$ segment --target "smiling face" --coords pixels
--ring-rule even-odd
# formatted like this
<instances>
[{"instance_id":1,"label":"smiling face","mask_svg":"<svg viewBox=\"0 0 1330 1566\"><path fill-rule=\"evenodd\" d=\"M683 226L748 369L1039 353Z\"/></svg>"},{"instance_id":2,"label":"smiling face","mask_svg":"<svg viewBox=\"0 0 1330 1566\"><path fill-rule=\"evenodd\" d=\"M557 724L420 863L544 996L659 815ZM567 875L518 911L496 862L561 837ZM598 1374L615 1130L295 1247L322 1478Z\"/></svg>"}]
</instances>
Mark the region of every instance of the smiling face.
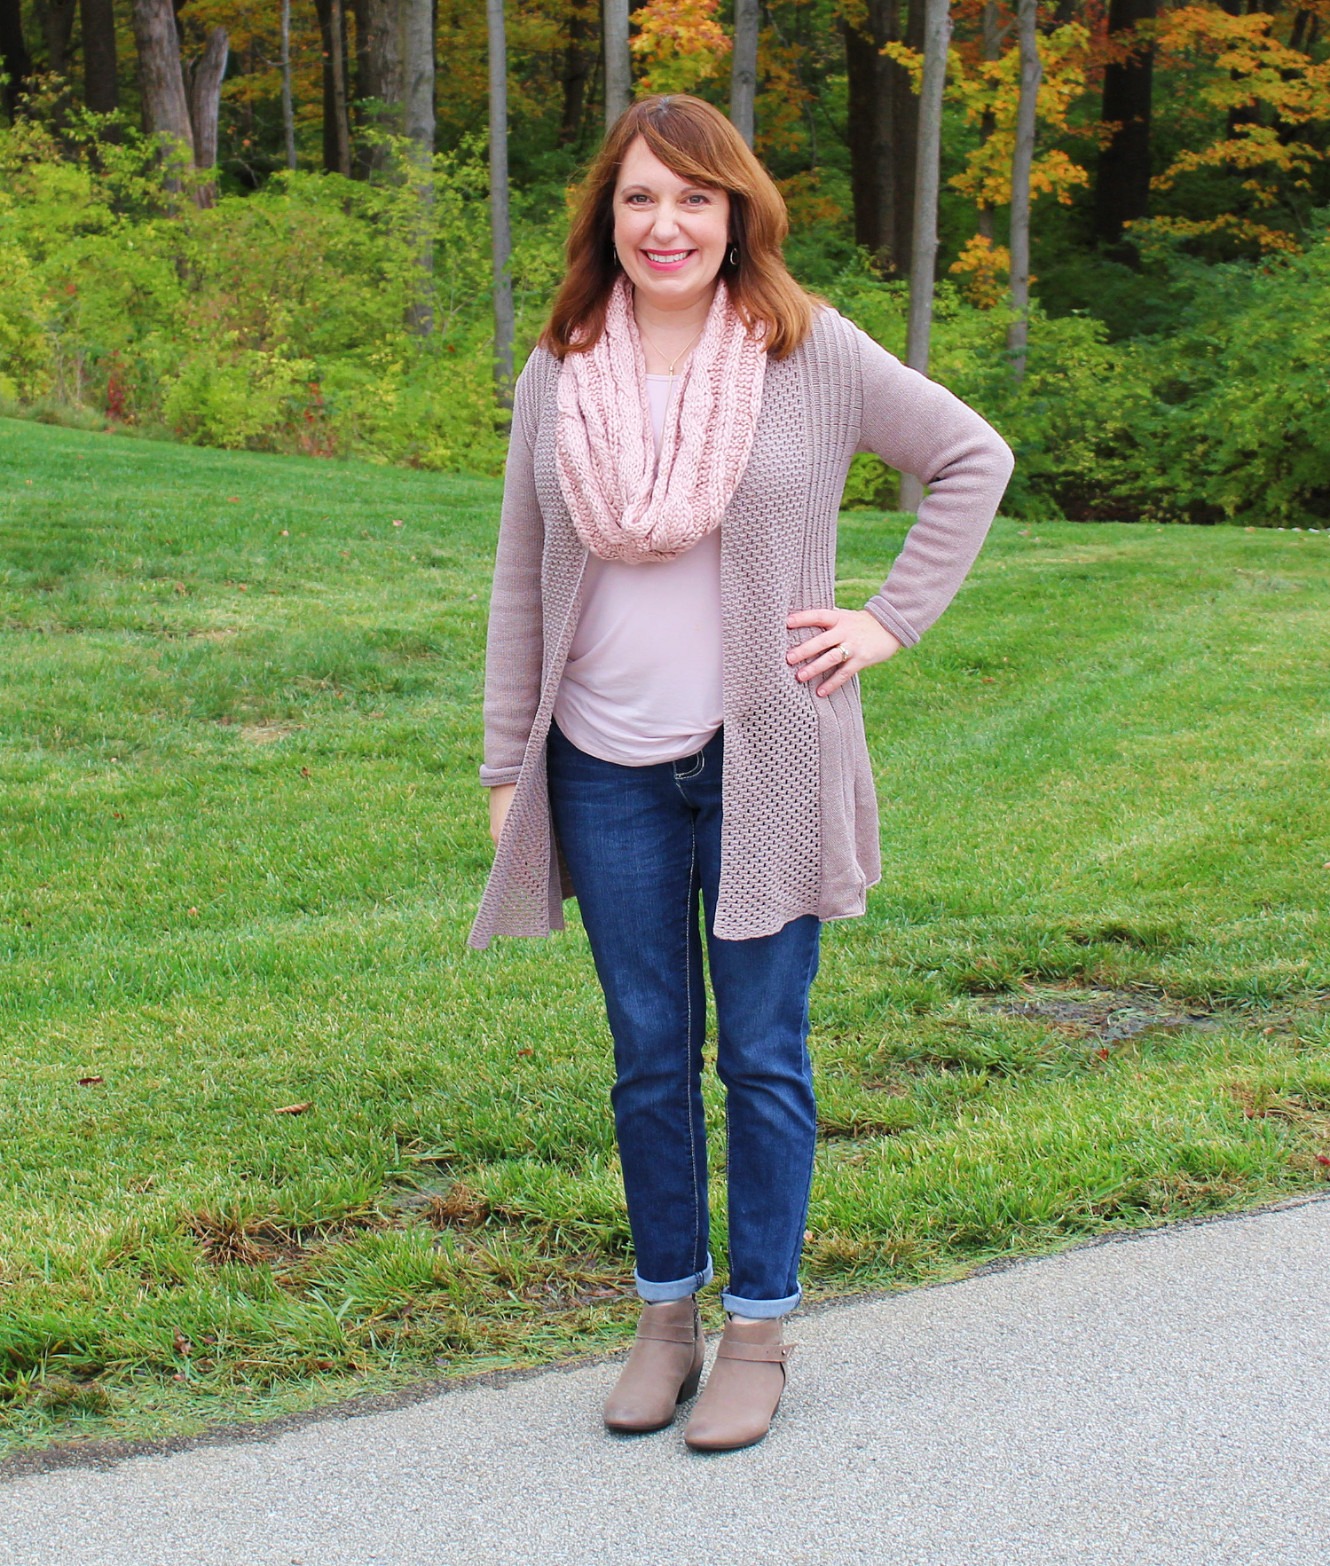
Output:
<instances>
[{"instance_id":1,"label":"smiling face","mask_svg":"<svg viewBox=\"0 0 1330 1566\"><path fill-rule=\"evenodd\" d=\"M621 266L645 303L662 310L685 310L709 302L729 244L730 201L726 191L689 182L674 173L651 152L644 139L639 136L629 147L620 166L614 194L614 242Z\"/></svg>"}]
</instances>

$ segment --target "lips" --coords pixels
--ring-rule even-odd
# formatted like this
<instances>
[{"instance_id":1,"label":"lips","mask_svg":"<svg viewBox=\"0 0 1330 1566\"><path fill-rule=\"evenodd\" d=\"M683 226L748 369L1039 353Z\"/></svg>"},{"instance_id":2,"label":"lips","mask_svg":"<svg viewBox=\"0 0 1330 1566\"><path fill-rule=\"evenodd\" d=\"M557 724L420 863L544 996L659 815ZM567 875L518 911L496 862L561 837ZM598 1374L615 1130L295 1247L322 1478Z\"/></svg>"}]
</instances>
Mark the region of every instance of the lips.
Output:
<instances>
[{"instance_id":1,"label":"lips","mask_svg":"<svg viewBox=\"0 0 1330 1566\"><path fill-rule=\"evenodd\" d=\"M676 270L696 252L690 249L681 251L659 251L643 250L641 254L648 265L656 270Z\"/></svg>"}]
</instances>

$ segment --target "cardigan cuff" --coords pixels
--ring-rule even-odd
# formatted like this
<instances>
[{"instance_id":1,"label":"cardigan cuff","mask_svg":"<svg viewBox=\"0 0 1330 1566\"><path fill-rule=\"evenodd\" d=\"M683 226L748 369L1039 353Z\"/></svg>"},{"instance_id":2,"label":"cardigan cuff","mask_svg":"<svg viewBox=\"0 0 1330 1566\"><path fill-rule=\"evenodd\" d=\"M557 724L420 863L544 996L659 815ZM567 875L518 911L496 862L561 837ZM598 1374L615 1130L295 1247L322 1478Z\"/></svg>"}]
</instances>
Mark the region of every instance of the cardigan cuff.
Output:
<instances>
[{"instance_id":1,"label":"cardigan cuff","mask_svg":"<svg viewBox=\"0 0 1330 1566\"><path fill-rule=\"evenodd\" d=\"M920 639L921 633L915 630L913 626L878 593L866 603L865 610L906 646L914 646Z\"/></svg>"},{"instance_id":2,"label":"cardigan cuff","mask_svg":"<svg viewBox=\"0 0 1330 1566\"><path fill-rule=\"evenodd\" d=\"M492 767L483 764L479 770L480 781L483 786L489 788L514 784L518 781L521 769L520 765L505 767Z\"/></svg>"}]
</instances>

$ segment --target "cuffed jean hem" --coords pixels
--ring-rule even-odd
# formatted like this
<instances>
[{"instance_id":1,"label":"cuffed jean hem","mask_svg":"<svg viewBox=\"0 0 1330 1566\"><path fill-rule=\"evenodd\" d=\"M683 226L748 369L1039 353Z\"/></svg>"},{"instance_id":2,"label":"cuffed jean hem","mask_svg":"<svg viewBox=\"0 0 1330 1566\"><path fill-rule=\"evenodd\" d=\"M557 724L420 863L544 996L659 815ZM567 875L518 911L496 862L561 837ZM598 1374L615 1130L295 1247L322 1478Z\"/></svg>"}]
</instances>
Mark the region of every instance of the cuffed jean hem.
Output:
<instances>
[{"instance_id":1,"label":"cuffed jean hem","mask_svg":"<svg viewBox=\"0 0 1330 1566\"><path fill-rule=\"evenodd\" d=\"M771 1319L781 1317L793 1311L801 1303L802 1293L801 1289L792 1295L778 1300L758 1300L746 1299L726 1291L722 1292L722 1303L725 1310L729 1313L753 1319Z\"/></svg>"},{"instance_id":2,"label":"cuffed jean hem","mask_svg":"<svg viewBox=\"0 0 1330 1566\"><path fill-rule=\"evenodd\" d=\"M669 1282L653 1282L642 1278L638 1272L634 1271L634 1281L638 1295L645 1303L664 1303L684 1298L695 1293L710 1282L714 1276L712 1257L708 1254L704 1269L680 1280Z\"/></svg>"}]
</instances>

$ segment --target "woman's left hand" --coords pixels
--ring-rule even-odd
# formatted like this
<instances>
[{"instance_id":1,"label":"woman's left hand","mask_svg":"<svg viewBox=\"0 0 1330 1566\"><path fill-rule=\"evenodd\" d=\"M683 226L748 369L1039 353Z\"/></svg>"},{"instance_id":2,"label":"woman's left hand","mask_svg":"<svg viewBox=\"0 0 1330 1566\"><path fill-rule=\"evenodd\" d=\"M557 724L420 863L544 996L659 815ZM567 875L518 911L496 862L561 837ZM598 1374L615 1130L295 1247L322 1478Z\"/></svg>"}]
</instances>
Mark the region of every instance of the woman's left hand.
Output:
<instances>
[{"instance_id":1,"label":"woman's left hand","mask_svg":"<svg viewBox=\"0 0 1330 1566\"><path fill-rule=\"evenodd\" d=\"M867 611L833 609L808 609L791 613L786 622L789 629L818 628L821 632L790 648L786 658L791 665L804 665L798 670L797 677L802 683L824 676L815 693L822 698L828 696L860 671L893 656L904 645Z\"/></svg>"}]
</instances>

